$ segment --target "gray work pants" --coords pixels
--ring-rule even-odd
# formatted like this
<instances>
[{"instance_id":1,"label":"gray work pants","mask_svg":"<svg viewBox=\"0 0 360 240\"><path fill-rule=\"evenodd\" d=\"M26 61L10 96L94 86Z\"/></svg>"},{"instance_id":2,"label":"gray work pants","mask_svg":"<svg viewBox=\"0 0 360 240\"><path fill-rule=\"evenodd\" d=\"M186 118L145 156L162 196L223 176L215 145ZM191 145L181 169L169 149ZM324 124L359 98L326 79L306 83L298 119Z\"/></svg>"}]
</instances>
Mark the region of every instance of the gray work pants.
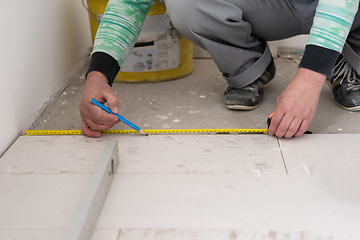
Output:
<instances>
[{"instance_id":1,"label":"gray work pants","mask_svg":"<svg viewBox=\"0 0 360 240\"><path fill-rule=\"evenodd\" d=\"M230 86L240 88L251 83L263 74L271 60L271 54L266 41L285 39L301 34L308 34L311 28L318 0L160 0L167 7L167 15L177 30L185 37L197 45L208 51ZM350 65L360 74L360 20L359 11L356 17L342 54Z\"/></svg>"}]
</instances>

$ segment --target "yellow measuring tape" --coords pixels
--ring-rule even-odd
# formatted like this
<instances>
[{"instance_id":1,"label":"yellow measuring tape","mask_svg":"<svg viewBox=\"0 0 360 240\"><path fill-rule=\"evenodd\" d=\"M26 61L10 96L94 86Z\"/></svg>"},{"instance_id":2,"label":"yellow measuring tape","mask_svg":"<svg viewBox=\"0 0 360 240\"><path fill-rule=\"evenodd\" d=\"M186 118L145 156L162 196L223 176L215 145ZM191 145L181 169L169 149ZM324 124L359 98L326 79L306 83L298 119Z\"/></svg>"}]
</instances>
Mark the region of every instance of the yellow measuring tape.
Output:
<instances>
[{"instance_id":1,"label":"yellow measuring tape","mask_svg":"<svg viewBox=\"0 0 360 240\"><path fill-rule=\"evenodd\" d=\"M150 129L146 130L142 129L148 134L160 134L185 133L189 134L194 133L213 133L217 134L226 133L266 133L269 131L266 129ZM24 130L21 135L83 135L82 130ZM99 131L104 134L134 134L138 132L134 130L104 130L106 131Z\"/></svg>"}]
</instances>

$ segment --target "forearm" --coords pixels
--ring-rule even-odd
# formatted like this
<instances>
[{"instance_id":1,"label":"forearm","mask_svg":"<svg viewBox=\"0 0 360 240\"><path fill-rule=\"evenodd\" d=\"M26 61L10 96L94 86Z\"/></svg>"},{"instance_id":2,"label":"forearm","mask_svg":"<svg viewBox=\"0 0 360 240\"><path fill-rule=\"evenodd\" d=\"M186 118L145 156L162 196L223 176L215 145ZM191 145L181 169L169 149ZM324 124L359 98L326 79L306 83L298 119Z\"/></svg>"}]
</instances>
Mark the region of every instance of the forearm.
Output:
<instances>
[{"instance_id":1,"label":"forearm","mask_svg":"<svg viewBox=\"0 0 360 240\"><path fill-rule=\"evenodd\" d=\"M359 0L319 0L318 5L314 19L313 25L310 32L309 40L305 49L304 56L299 66L325 75L330 76L334 64L337 58L342 51L344 45L352 25L355 16L358 10Z\"/></svg>"},{"instance_id":2,"label":"forearm","mask_svg":"<svg viewBox=\"0 0 360 240\"><path fill-rule=\"evenodd\" d=\"M133 47L137 39L146 16L150 8L155 2L157 0L110 0L100 23L95 39L91 63L88 72L93 71L99 71L108 77L110 86L111 85L121 65Z\"/></svg>"}]
</instances>

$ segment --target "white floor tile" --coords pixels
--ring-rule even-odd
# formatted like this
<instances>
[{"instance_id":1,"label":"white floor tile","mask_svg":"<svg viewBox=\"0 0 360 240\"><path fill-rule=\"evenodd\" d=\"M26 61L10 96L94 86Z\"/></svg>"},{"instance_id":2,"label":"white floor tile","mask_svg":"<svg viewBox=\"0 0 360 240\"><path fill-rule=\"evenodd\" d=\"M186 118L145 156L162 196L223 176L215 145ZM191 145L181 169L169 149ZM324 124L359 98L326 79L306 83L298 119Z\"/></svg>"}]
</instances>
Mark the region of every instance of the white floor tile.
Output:
<instances>
[{"instance_id":1,"label":"white floor tile","mask_svg":"<svg viewBox=\"0 0 360 240\"><path fill-rule=\"evenodd\" d=\"M239 230L230 229L210 230L194 230L172 229L123 229L121 233L119 240L170 240L182 240L186 239L197 240L229 240L227 239L236 240L266 240L270 239L293 240L344 240L344 239L351 240L355 240L360 239L360 234L354 233L338 233L319 231L299 231L301 232L293 231L255 230L251 229Z\"/></svg>"},{"instance_id":2,"label":"white floor tile","mask_svg":"<svg viewBox=\"0 0 360 240\"><path fill-rule=\"evenodd\" d=\"M327 181L329 188L345 198L350 200L356 204L360 204L360 148L357 146L360 141L360 135L356 134L318 135L307 135L297 139L281 139L280 142L287 169L290 176L305 176L310 179L313 177L323 177Z\"/></svg>"},{"instance_id":3,"label":"white floor tile","mask_svg":"<svg viewBox=\"0 0 360 240\"><path fill-rule=\"evenodd\" d=\"M0 173L5 174L28 173L92 173L101 154L106 144L106 140L100 139L93 139L82 136L23 136L18 138L18 139L9 150L5 153L0 162Z\"/></svg>"},{"instance_id":4,"label":"white floor tile","mask_svg":"<svg viewBox=\"0 0 360 240\"><path fill-rule=\"evenodd\" d=\"M0 229L0 239L5 240L43 240L47 239L56 240L62 240L64 235L64 230L56 229L50 229L52 230L46 229Z\"/></svg>"},{"instance_id":5,"label":"white floor tile","mask_svg":"<svg viewBox=\"0 0 360 240\"><path fill-rule=\"evenodd\" d=\"M16 229L8 230L10 229L3 230L5 229L0 229L0 239L5 240L64 240L63 237L65 233L65 229ZM120 229L95 229L91 240L119 240L118 236Z\"/></svg>"},{"instance_id":6,"label":"white floor tile","mask_svg":"<svg viewBox=\"0 0 360 240\"><path fill-rule=\"evenodd\" d=\"M231 239L330 239L355 239L359 236L360 209L359 149L354 147L360 139L360 135L319 135L313 134L290 140L280 139L280 147L276 138L265 135L160 135L145 137L137 135L107 135L99 139L90 139L83 136L65 136L21 137L0 160L0 239L20 239L28 234L29 239L58 239L67 226L88 183L93 169L107 141L113 139L119 140L120 163L102 212L93 239L127 240L132 239L210 239L210 235L224 240L226 235ZM339 143L350 143L342 145L339 151Z\"/></svg>"},{"instance_id":7,"label":"white floor tile","mask_svg":"<svg viewBox=\"0 0 360 240\"><path fill-rule=\"evenodd\" d=\"M124 228L175 229L225 229L290 230L303 231L319 230L326 231L357 231L360 220L360 206L353 203L343 198L330 188L326 179L319 177L308 178L304 177L293 177L285 175L267 175L259 176L239 174L169 174L117 174L113 183L98 223L98 227Z\"/></svg>"},{"instance_id":8,"label":"white floor tile","mask_svg":"<svg viewBox=\"0 0 360 240\"><path fill-rule=\"evenodd\" d=\"M108 135L98 139L92 139L81 136L22 136L3 157L0 162L0 173L6 174L27 173L91 173L94 168L107 140L114 139L119 141L120 163L117 172L122 173L247 173L251 174L274 173L286 173L284 165L276 139L266 135L193 135L189 136L181 135L172 136L166 135L152 135L147 138L140 135Z\"/></svg>"},{"instance_id":9,"label":"white floor tile","mask_svg":"<svg viewBox=\"0 0 360 240\"><path fill-rule=\"evenodd\" d=\"M71 218L75 210L90 179L91 174L11 174L7 176L1 173L0 178L0 229L42 229L65 228L70 224Z\"/></svg>"}]
</instances>

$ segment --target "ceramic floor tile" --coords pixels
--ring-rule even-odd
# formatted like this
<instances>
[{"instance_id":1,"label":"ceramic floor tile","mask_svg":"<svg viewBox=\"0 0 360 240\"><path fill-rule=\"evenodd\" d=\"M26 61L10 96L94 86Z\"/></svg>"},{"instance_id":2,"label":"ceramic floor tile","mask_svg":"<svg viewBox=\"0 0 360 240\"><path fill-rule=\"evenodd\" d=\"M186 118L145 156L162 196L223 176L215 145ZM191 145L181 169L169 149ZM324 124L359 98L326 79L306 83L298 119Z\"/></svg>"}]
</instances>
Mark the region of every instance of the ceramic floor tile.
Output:
<instances>
[{"instance_id":1,"label":"ceramic floor tile","mask_svg":"<svg viewBox=\"0 0 360 240\"><path fill-rule=\"evenodd\" d=\"M338 143L348 141L355 144L359 139L359 135L308 135L291 140L280 139L280 146L275 138L263 134L258 135L159 135L146 137L138 135L106 135L99 139L90 139L83 136L63 136L21 137L0 161L0 193L1 205L7 208L0 208L0 234L6 234L17 229L19 236L23 233L21 229L35 230L30 235L52 234L59 235L58 231L66 228L90 178L92 170L107 141L117 139L120 147L120 164L97 225L97 230L108 230L103 234L99 233L95 235L100 239L104 236L119 237L117 229L121 229L120 237L135 236L145 229L149 229L148 240L155 234L156 229L163 229L163 240L175 232L175 236L206 236L207 232L222 229L228 229L228 233L241 237L251 233L254 239L260 239L267 234L276 234L299 239L303 236L341 239L356 239L360 217L358 167L359 151L348 145L344 146L341 153L337 149ZM76 162L83 153L88 161ZM284 158L289 174L286 174L283 159ZM55 228L55 232L40 232ZM53 156L53 150L62 157ZM8 171L9 164L13 167L13 171ZM72 174L66 173L66 169L71 169ZM200 234L195 234L198 229L202 230ZM259 170L262 166L260 173L252 170Z\"/></svg>"},{"instance_id":2,"label":"ceramic floor tile","mask_svg":"<svg viewBox=\"0 0 360 240\"><path fill-rule=\"evenodd\" d=\"M228 174L241 173L258 174L258 170L262 174L273 173L282 174L286 174L286 172L276 139L272 138L267 135L259 135L163 135L144 137L116 137L119 141L120 155L120 164L117 171L119 173L197 173L201 174L214 173L230 173ZM114 136L108 136L114 140ZM262 151L257 150L262 147Z\"/></svg>"},{"instance_id":3,"label":"ceramic floor tile","mask_svg":"<svg viewBox=\"0 0 360 240\"><path fill-rule=\"evenodd\" d=\"M360 204L360 175L358 169L360 169L360 149L356 146L360 139L360 135L356 134L338 134L334 135L330 134L314 135L307 135L297 139L280 139L282 153L284 157L287 169L290 176L304 176L309 178L321 176L327 180L329 187L340 195L350 200L355 203Z\"/></svg>"},{"instance_id":4,"label":"ceramic floor tile","mask_svg":"<svg viewBox=\"0 0 360 240\"><path fill-rule=\"evenodd\" d=\"M62 229L50 229L52 230L46 229L0 229L0 239L9 240L24 240L22 239L31 240L43 240L47 239L56 240L62 240L64 235L64 230Z\"/></svg>"},{"instance_id":5,"label":"ceramic floor tile","mask_svg":"<svg viewBox=\"0 0 360 240\"><path fill-rule=\"evenodd\" d=\"M9 240L50 240L48 239L55 240L63 240L64 235L66 230L64 229L18 229L8 230L0 229L0 239ZM95 229L91 240L119 240L118 236L120 229Z\"/></svg>"},{"instance_id":6,"label":"ceramic floor tile","mask_svg":"<svg viewBox=\"0 0 360 240\"><path fill-rule=\"evenodd\" d=\"M276 139L265 134L255 135L170 135L150 135L148 138L138 134L136 135L108 135L98 139L91 139L84 136L26 136L20 137L10 150L3 156L0 162L0 173L6 174L27 173L91 173L97 162L107 141L111 139L118 139L119 146L120 164L117 170L118 173L246 173L253 174L276 173L286 174L286 171ZM262 147L262 151L257 150Z\"/></svg>"},{"instance_id":7,"label":"ceramic floor tile","mask_svg":"<svg viewBox=\"0 0 360 240\"><path fill-rule=\"evenodd\" d=\"M282 231L287 228L293 231L320 231L350 234L357 231L360 218L360 206L349 201L329 186L326 178L320 177L307 178L273 174L260 176L244 174L127 174L116 174L97 225L98 229L124 229L129 228L142 229L249 229ZM15 174L7 176L1 175L0 180L2 184L0 190L2 205L7 207L1 209L0 220L0 229L63 229L67 227L89 179L91 175L85 174Z\"/></svg>"},{"instance_id":8,"label":"ceramic floor tile","mask_svg":"<svg viewBox=\"0 0 360 240\"><path fill-rule=\"evenodd\" d=\"M117 174L115 178L106 201L97 226L101 228L107 227L116 228L174 229L247 229L272 230L313 231L311 230L342 232L348 233L358 231L358 222L360 222L360 205L353 203L336 192L328 183L326 178L321 177L305 178L291 177L287 175L265 175L261 176L240 174L164 174Z\"/></svg>"},{"instance_id":9,"label":"ceramic floor tile","mask_svg":"<svg viewBox=\"0 0 360 240\"><path fill-rule=\"evenodd\" d=\"M337 233L321 231L293 231L255 230L251 229L241 230L228 229L212 230L195 230L173 229L122 229L119 240L140 240L138 239L147 240L181 240L185 239L200 240L218 240L222 239L241 240L265 240L270 239L293 240L334 240L341 240L345 239L350 240L356 240L360 238L360 234L354 233L348 233L350 234L343 233L337 234Z\"/></svg>"},{"instance_id":10,"label":"ceramic floor tile","mask_svg":"<svg viewBox=\"0 0 360 240\"><path fill-rule=\"evenodd\" d=\"M106 140L88 138L84 136L23 136L18 138L18 139L12 146L3 156L0 161L0 173L5 174L30 173L92 173L101 154L106 144Z\"/></svg>"},{"instance_id":11,"label":"ceramic floor tile","mask_svg":"<svg viewBox=\"0 0 360 240\"><path fill-rule=\"evenodd\" d=\"M12 174L8 175L0 174L0 199L1 204L0 213L0 229L65 229L70 223L71 218L75 210L90 179L91 174Z\"/></svg>"}]
</instances>

